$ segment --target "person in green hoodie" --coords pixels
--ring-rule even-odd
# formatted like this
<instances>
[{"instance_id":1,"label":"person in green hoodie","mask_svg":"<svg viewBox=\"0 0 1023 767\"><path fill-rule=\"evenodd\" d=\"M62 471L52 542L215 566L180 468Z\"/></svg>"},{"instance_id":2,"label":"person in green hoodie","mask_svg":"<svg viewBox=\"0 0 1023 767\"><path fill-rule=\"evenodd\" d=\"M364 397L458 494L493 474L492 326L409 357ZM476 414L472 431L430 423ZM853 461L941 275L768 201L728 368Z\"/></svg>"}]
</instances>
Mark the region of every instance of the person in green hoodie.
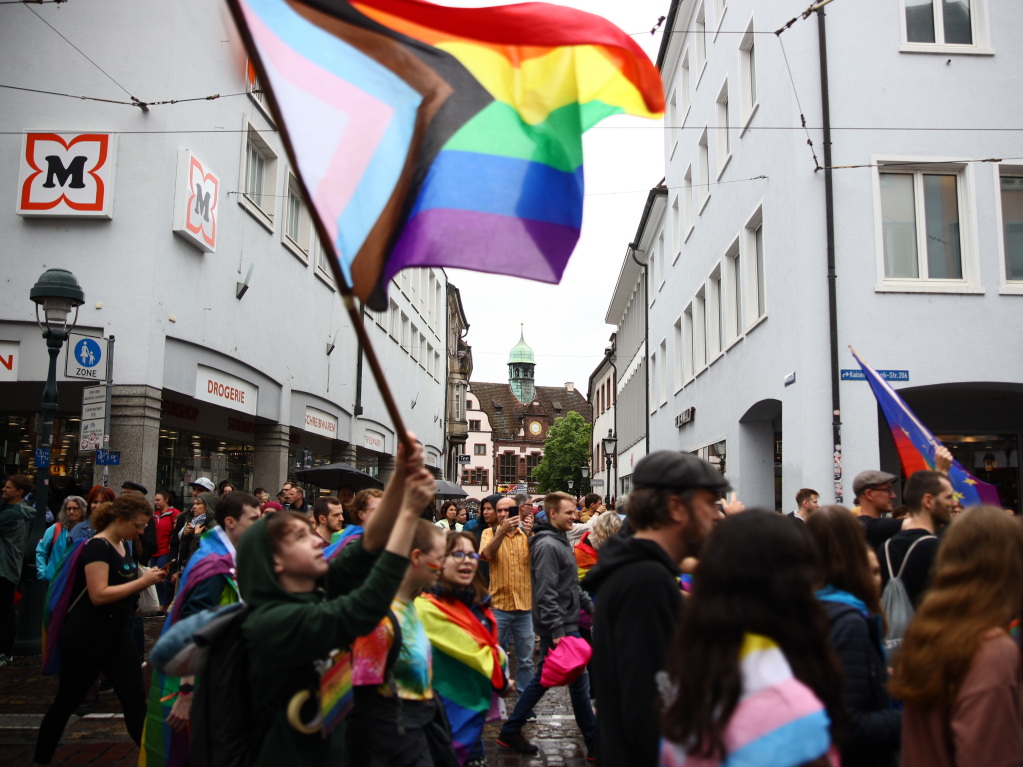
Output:
<instances>
[{"instance_id":1,"label":"person in green hoodie","mask_svg":"<svg viewBox=\"0 0 1023 767\"><path fill-rule=\"evenodd\" d=\"M25 545L31 521L36 511L22 500L32 489L31 479L23 475L13 475L8 478L3 486L0 507L0 668L9 666L12 662L12 652L16 637L16 615L14 605L14 594L21 576Z\"/></svg>"},{"instance_id":2,"label":"person in green hoodie","mask_svg":"<svg viewBox=\"0 0 1023 767\"><path fill-rule=\"evenodd\" d=\"M327 736L295 719L295 704L307 690L315 690L319 681L313 663L328 658L334 650L346 650L358 636L368 633L385 616L409 564L409 554L420 511L434 499L435 479L425 468L422 448L410 433L409 440L417 446L409 452L400 446L395 470L380 507L367 524L364 535L327 563L323 557L323 544L306 515L285 510L263 518L244 533L237 547L238 578L242 599L253 611L244 623L245 650L248 654L255 721L268 721L254 765L328 765L340 767L347 763L344 721Z\"/></svg>"}]
</instances>

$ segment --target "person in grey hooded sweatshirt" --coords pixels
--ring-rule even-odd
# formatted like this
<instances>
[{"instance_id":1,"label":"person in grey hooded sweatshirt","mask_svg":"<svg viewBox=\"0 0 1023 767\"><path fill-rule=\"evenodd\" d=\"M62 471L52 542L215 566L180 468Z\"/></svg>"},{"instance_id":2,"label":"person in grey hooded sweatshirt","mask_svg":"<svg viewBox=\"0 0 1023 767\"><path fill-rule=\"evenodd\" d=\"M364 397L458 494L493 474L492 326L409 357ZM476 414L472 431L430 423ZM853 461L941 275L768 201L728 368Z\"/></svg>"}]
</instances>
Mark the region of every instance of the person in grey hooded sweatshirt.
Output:
<instances>
[{"instance_id":1,"label":"person in grey hooded sweatshirt","mask_svg":"<svg viewBox=\"0 0 1023 767\"><path fill-rule=\"evenodd\" d=\"M579 637L579 611L593 612L592 600L580 589L575 558L566 533L579 518L574 497L562 492L555 492L546 496L543 503L548 518L535 524L530 545L530 566L533 589L533 626L540 639L540 657L532 680L520 696L513 712L502 728L497 740L498 745L525 754L535 754L539 750L520 733L532 709L548 689L540 683L546 655L566 636ZM568 686L574 715L587 747L589 759L595 758L597 731L595 717L590 700L588 673L584 673Z\"/></svg>"}]
</instances>

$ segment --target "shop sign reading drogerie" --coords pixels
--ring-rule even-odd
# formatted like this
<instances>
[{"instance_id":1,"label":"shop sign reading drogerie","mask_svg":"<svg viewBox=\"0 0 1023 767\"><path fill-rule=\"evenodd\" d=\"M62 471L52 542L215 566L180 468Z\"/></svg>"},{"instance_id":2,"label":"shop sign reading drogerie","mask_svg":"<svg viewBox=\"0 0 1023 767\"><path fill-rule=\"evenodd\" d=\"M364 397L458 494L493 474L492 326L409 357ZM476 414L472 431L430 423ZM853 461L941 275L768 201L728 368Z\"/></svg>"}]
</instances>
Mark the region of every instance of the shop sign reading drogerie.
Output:
<instances>
[{"instance_id":1,"label":"shop sign reading drogerie","mask_svg":"<svg viewBox=\"0 0 1023 767\"><path fill-rule=\"evenodd\" d=\"M215 404L252 415L256 414L258 387L252 383L210 367L197 365L195 399Z\"/></svg>"},{"instance_id":2,"label":"shop sign reading drogerie","mask_svg":"<svg viewBox=\"0 0 1023 767\"><path fill-rule=\"evenodd\" d=\"M26 132L20 160L17 214L28 217L35 216L85 218L112 218L116 148L116 136L108 133L44 132Z\"/></svg>"}]
</instances>

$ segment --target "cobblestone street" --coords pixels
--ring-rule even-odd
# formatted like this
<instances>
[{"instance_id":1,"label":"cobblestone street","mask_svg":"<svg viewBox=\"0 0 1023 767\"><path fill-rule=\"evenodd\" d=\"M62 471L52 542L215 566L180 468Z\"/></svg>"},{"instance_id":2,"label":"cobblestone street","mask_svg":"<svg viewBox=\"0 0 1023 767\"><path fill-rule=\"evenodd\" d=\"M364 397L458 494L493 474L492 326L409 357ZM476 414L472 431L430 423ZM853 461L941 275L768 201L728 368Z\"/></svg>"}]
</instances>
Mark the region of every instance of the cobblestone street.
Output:
<instances>
[{"instance_id":1,"label":"cobblestone street","mask_svg":"<svg viewBox=\"0 0 1023 767\"><path fill-rule=\"evenodd\" d=\"M37 728L56 691L56 678L41 675L38 658L17 658L15 666L0 670L0 764L10 767L31 765ZM493 767L582 767L585 763L585 746L574 722L567 687L551 689L536 708L538 721L525 727L522 733L541 750L536 756L528 757L498 748L494 742L501 723L494 723L486 728L488 763ZM55 767L77 765L102 765L106 767L129 767L137 764L138 751L126 733L116 695L102 695L92 712L83 717L72 717L52 763ZM160 629L160 621L149 619L146 623L147 646L152 644ZM509 710L514 704L514 698L508 698ZM148 687L149 669L144 676Z\"/></svg>"}]
</instances>

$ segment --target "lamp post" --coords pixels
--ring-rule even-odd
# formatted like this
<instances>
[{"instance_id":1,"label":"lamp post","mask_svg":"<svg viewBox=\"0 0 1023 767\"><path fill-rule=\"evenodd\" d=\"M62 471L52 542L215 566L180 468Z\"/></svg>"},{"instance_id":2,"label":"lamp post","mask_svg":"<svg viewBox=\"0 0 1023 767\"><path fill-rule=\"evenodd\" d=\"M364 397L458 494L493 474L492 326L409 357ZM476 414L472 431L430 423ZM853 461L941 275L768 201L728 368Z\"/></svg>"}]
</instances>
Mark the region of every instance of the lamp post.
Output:
<instances>
[{"instance_id":1,"label":"lamp post","mask_svg":"<svg viewBox=\"0 0 1023 767\"><path fill-rule=\"evenodd\" d=\"M581 489L586 490L587 494L590 490L589 483L589 478L590 470L588 464L584 464L580 469L582 480L582 485Z\"/></svg>"},{"instance_id":2,"label":"lamp post","mask_svg":"<svg viewBox=\"0 0 1023 767\"><path fill-rule=\"evenodd\" d=\"M570 478L567 482L567 486L570 491L573 489L574 485L574 481Z\"/></svg>"},{"instance_id":3,"label":"lamp post","mask_svg":"<svg viewBox=\"0 0 1023 767\"><path fill-rule=\"evenodd\" d=\"M48 373L42 396L40 438L37 446L49 453L52 441L52 425L58 405L56 378L56 367L59 354L77 321L78 309L84 302L84 293L74 275L66 269L48 269L30 290L29 296L36 305L36 319L46 343L49 356ZM16 650L22 654L34 654L39 653L43 603L47 584L33 580L23 601L19 620ZM35 512L27 538L24 556L31 561L36 547L44 532L48 498L49 471L48 462L46 467L37 467L37 487L35 497ZM76 311L73 321L68 326L68 319L72 309ZM40 320L40 307L44 316Z\"/></svg>"},{"instance_id":4,"label":"lamp post","mask_svg":"<svg viewBox=\"0 0 1023 767\"><path fill-rule=\"evenodd\" d=\"M611 482L611 472L616 454L617 439L612 429L608 429L608 437L602 438L602 442L604 450L607 474L608 485L608 494L604 502L610 504L613 495L617 490L617 475L613 484Z\"/></svg>"}]
</instances>

